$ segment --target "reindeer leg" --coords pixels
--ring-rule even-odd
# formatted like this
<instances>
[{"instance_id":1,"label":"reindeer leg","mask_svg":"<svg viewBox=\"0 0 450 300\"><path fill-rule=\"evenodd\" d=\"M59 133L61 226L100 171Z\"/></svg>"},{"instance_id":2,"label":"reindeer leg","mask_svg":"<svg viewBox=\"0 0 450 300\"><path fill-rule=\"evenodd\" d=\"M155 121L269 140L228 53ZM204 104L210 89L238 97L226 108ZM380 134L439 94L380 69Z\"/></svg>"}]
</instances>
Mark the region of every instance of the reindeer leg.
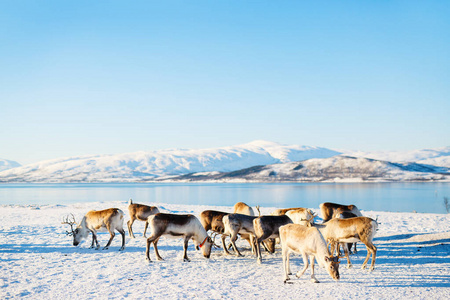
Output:
<instances>
[{"instance_id":1,"label":"reindeer leg","mask_svg":"<svg viewBox=\"0 0 450 300\"><path fill-rule=\"evenodd\" d=\"M115 235L114 230L111 230L110 226L107 226L107 230L108 230L110 234L110 238L108 242L104 248L101 250L105 250L108 249Z\"/></svg>"},{"instance_id":2,"label":"reindeer leg","mask_svg":"<svg viewBox=\"0 0 450 300\"><path fill-rule=\"evenodd\" d=\"M123 251L125 248L125 231L122 229L117 231L119 231L119 232L122 236L122 245L120 249L119 250L119 251Z\"/></svg>"},{"instance_id":3,"label":"reindeer leg","mask_svg":"<svg viewBox=\"0 0 450 300\"><path fill-rule=\"evenodd\" d=\"M314 261L315 257L311 255L310 258L311 268L312 272L311 277L311 281L314 283L319 283L319 282L315 276L314 269L314 263L315 263Z\"/></svg>"},{"instance_id":4,"label":"reindeer leg","mask_svg":"<svg viewBox=\"0 0 450 300\"><path fill-rule=\"evenodd\" d=\"M97 250L101 247L100 246L97 239L96 233L93 231L91 231L93 239L92 242L91 247L92 249L94 245L94 241L96 245L95 249Z\"/></svg>"},{"instance_id":5,"label":"reindeer leg","mask_svg":"<svg viewBox=\"0 0 450 300\"><path fill-rule=\"evenodd\" d=\"M347 245L343 246L344 252L344 254L346 258L348 263L347 268L352 268L352 264L349 257L349 252L347 247L345 246Z\"/></svg>"},{"instance_id":6,"label":"reindeer leg","mask_svg":"<svg viewBox=\"0 0 450 300\"><path fill-rule=\"evenodd\" d=\"M160 255L158 249L157 244L159 240L159 238L157 239L153 242L153 245L155 250L155 254L157 258L159 261L163 261L164 260Z\"/></svg>"},{"instance_id":7,"label":"reindeer leg","mask_svg":"<svg viewBox=\"0 0 450 300\"><path fill-rule=\"evenodd\" d=\"M148 221L146 221L145 224L144 230L144 234L143 235L145 239L146 237L146 233L148 226Z\"/></svg>"},{"instance_id":8,"label":"reindeer leg","mask_svg":"<svg viewBox=\"0 0 450 300\"><path fill-rule=\"evenodd\" d=\"M377 250L376 245L375 247L372 243L372 260L370 270L371 271L375 270L374 269L375 262Z\"/></svg>"},{"instance_id":9,"label":"reindeer leg","mask_svg":"<svg viewBox=\"0 0 450 300\"><path fill-rule=\"evenodd\" d=\"M232 254L228 251L228 247L226 247L226 243L225 238L226 240L227 235L224 234L223 233L221 238L223 247L225 254L230 255Z\"/></svg>"},{"instance_id":10,"label":"reindeer leg","mask_svg":"<svg viewBox=\"0 0 450 300\"><path fill-rule=\"evenodd\" d=\"M146 252L146 257L147 261L151 262L150 255L150 244L153 243L155 251L156 256L158 260L162 260L162 259L159 255L157 247L157 243L159 239L160 236L156 235L157 234L153 234L147 239Z\"/></svg>"},{"instance_id":11,"label":"reindeer leg","mask_svg":"<svg viewBox=\"0 0 450 300\"><path fill-rule=\"evenodd\" d=\"M135 238L134 234L132 230L132 226L133 224L135 219L133 217L127 222L128 230L130 237Z\"/></svg>"},{"instance_id":12,"label":"reindeer leg","mask_svg":"<svg viewBox=\"0 0 450 300\"><path fill-rule=\"evenodd\" d=\"M183 261L185 261L190 262L190 260L187 256L188 240L189 242L190 237L185 237L184 241L184 245L183 250L184 250L183 257Z\"/></svg>"},{"instance_id":13,"label":"reindeer leg","mask_svg":"<svg viewBox=\"0 0 450 300\"><path fill-rule=\"evenodd\" d=\"M362 268L363 269L365 269L371 254L372 254L372 261L370 269L370 271L373 271L375 262L377 248L371 243L368 241L366 241L367 254L366 258L363 263Z\"/></svg>"},{"instance_id":14,"label":"reindeer leg","mask_svg":"<svg viewBox=\"0 0 450 300\"><path fill-rule=\"evenodd\" d=\"M290 272L289 258L290 254L288 249L286 248L288 247L284 247L283 249L282 247L282 262L284 274L284 283L288 283L289 279L290 280L289 276Z\"/></svg>"},{"instance_id":15,"label":"reindeer leg","mask_svg":"<svg viewBox=\"0 0 450 300\"><path fill-rule=\"evenodd\" d=\"M299 278L304 274L308 267L309 266L308 257L306 253L302 253L303 263L304 261L304 267L301 271L297 272L296 277Z\"/></svg>"},{"instance_id":16,"label":"reindeer leg","mask_svg":"<svg viewBox=\"0 0 450 300\"><path fill-rule=\"evenodd\" d=\"M231 237L231 243L235 252L235 255L238 256L243 256L239 251L236 246L235 243L235 242L237 239L237 234L234 232Z\"/></svg>"}]
</instances>

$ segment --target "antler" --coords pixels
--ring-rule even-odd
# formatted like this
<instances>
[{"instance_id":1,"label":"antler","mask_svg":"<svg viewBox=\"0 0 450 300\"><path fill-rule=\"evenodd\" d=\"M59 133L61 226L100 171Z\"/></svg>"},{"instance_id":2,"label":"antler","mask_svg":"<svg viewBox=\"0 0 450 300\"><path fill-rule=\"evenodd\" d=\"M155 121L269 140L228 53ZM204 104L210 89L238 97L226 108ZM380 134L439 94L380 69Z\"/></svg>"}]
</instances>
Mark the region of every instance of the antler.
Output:
<instances>
[{"instance_id":1,"label":"antler","mask_svg":"<svg viewBox=\"0 0 450 300\"><path fill-rule=\"evenodd\" d=\"M60 223L62 224L66 224L70 225L71 229L71 231L66 231L66 234L70 236L74 234L74 230L73 225L75 225L77 224L75 218L73 214L71 213L72 214L68 215L64 218L63 217L63 222ZM71 216L71 219L68 218Z\"/></svg>"},{"instance_id":2,"label":"antler","mask_svg":"<svg viewBox=\"0 0 450 300\"><path fill-rule=\"evenodd\" d=\"M258 212L259 216L261 216L260 207L261 206L257 205L256 208Z\"/></svg>"},{"instance_id":3,"label":"antler","mask_svg":"<svg viewBox=\"0 0 450 300\"><path fill-rule=\"evenodd\" d=\"M217 232L214 232L211 236L212 243L215 248L219 249L221 247L215 243L215 240L218 234Z\"/></svg>"}]
</instances>

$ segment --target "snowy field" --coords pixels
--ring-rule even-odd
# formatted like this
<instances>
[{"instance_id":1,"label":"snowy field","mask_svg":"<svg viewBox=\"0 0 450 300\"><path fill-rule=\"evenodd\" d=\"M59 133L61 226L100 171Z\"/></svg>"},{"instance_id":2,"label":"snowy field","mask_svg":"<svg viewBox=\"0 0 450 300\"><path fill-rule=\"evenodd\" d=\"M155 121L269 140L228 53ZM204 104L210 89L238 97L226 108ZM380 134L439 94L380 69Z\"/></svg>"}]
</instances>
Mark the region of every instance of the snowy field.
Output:
<instances>
[{"instance_id":1,"label":"snowy field","mask_svg":"<svg viewBox=\"0 0 450 300\"><path fill-rule=\"evenodd\" d=\"M124 211L128 220L127 202L110 202L106 203L86 203L65 205L21 206L0 206L0 299L144 299L148 298L169 299L191 298L208 299L426 299L450 299L450 215L436 214L397 213L362 211L364 215L378 219L380 225L374 243L379 248L374 272L359 269L367 252L363 244L358 244L358 254L351 256L354 267L347 270L345 260L340 267L341 281L334 282L323 268L316 266L316 276L320 283L316 284L309 281L310 270L301 278L292 280L293 284L283 284L280 245L274 255L263 252L263 264L258 266L245 240L237 243L245 257L225 256L221 249L214 249L209 260L203 257L190 243L188 253L191 262L182 262L182 239L161 238L158 244L160 253L164 260L156 262L153 247L150 254L153 262L145 261L145 240L142 235L144 223L137 221L133 224L136 239L130 239L127 232L125 252L118 252L121 241L120 234L116 236L109 250L89 250L91 236L78 247L72 246L72 238L65 235L66 227L60 223L65 215L73 213L79 221L88 210L118 207ZM232 212L232 207L157 204L163 212L198 214L207 208ZM298 271L303 264L299 255L291 255L291 267L293 272ZM101 246L105 245L109 237L105 232L98 235ZM264 215L270 213L275 207L264 207L260 209Z\"/></svg>"}]
</instances>

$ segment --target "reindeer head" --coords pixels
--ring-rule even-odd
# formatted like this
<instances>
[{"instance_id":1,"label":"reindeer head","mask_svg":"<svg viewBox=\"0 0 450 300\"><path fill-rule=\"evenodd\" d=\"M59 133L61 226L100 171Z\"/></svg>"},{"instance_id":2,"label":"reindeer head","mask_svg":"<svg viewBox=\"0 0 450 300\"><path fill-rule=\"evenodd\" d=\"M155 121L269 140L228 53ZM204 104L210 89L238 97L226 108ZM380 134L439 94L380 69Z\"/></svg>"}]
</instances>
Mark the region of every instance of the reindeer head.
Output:
<instances>
[{"instance_id":1,"label":"reindeer head","mask_svg":"<svg viewBox=\"0 0 450 300\"><path fill-rule=\"evenodd\" d=\"M63 222L60 224L66 224L70 225L70 231L66 231L66 235L73 236L73 245L76 246L80 243L82 239L86 237L86 236L79 227L74 227L74 225L77 226L77 224L75 218L73 214L71 214L63 218Z\"/></svg>"},{"instance_id":2,"label":"reindeer head","mask_svg":"<svg viewBox=\"0 0 450 300\"><path fill-rule=\"evenodd\" d=\"M325 256L325 261L326 265L325 266L327 271L332 278L337 281L340 279L339 270L339 264L340 264L338 255L334 257L332 256Z\"/></svg>"},{"instance_id":3,"label":"reindeer head","mask_svg":"<svg viewBox=\"0 0 450 300\"><path fill-rule=\"evenodd\" d=\"M203 242L199 245L199 247L201 250L204 257L209 258L211 253L211 249L214 243L210 237L208 235Z\"/></svg>"},{"instance_id":4,"label":"reindeer head","mask_svg":"<svg viewBox=\"0 0 450 300\"><path fill-rule=\"evenodd\" d=\"M66 235L71 236L73 236L75 231L76 230L72 227L77 224L76 223L75 218L73 214L70 214L63 218L63 222L62 220L61 224L66 224L70 225L70 231L66 231ZM72 218L69 218L70 217Z\"/></svg>"}]
</instances>

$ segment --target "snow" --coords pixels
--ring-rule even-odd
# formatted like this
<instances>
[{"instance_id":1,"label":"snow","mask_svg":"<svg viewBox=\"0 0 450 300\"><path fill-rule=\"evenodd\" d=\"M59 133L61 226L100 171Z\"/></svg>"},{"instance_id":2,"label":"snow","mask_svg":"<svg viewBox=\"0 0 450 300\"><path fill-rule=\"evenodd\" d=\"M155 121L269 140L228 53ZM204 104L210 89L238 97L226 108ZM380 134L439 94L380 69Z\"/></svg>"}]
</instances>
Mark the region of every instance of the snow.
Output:
<instances>
[{"instance_id":1,"label":"snow","mask_svg":"<svg viewBox=\"0 0 450 300\"><path fill-rule=\"evenodd\" d=\"M154 262L148 263L145 259L145 240L142 236L144 223L136 221L133 226L136 238L131 240L127 235L125 251L119 253L120 235L116 236L109 250L89 250L90 238L77 247L71 246L71 237L65 235L66 226L61 224L62 217L72 212L79 221L88 210L118 207L127 213L127 202L111 202L81 203L65 205L40 205L28 206L6 205L0 207L0 299L60 299L73 298L85 299L162 298L173 299L188 298L211 299L295 299L304 298L351 299L448 299L450 295L450 215L361 211L365 215L377 219L380 224L374 242L378 249L375 271L371 272L359 269L366 254L365 246L358 243L358 254L351 256L354 267L347 270L345 261L340 266L341 280L337 282L333 281L323 268L316 266L316 276L321 283L315 284L309 281L310 270L301 278L292 280L293 284L283 285L280 247L273 256L263 252L263 264L259 266L251 254L248 244L239 240L237 244L243 251L244 257L224 256L221 249L215 249L208 261L190 243L188 252L191 262L182 262L182 239L161 238L158 245L163 261L156 261L152 247L150 254ZM216 206L149 203L158 206L162 212L198 214L206 208L232 212L232 207ZM299 256L293 255L291 259L292 272L298 271L303 264ZM109 235L101 232L99 239L101 245L105 245ZM261 207L261 213L268 214L276 207ZM320 210L316 207L311 207L315 212Z\"/></svg>"},{"instance_id":2,"label":"snow","mask_svg":"<svg viewBox=\"0 0 450 300\"><path fill-rule=\"evenodd\" d=\"M22 166L17 162L5 159L0 158L0 172L6 170L18 167Z\"/></svg>"},{"instance_id":3,"label":"snow","mask_svg":"<svg viewBox=\"0 0 450 300\"><path fill-rule=\"evenodd\" d=\"M248 144L218 148L190 150L186 149L173 149L148 152L142 151L138 152L112 155L96 155L73 157L51 160L28 165L0 172L0 180L5 182L103 182L151 180L157 177L202 172L225 172L237 170L257 165L264 165L287 161L306 159L316 157L330 157L340 153L324 148L301 146L289 146L270 142L256 141Z\"/></svg>"}]
</instances>

